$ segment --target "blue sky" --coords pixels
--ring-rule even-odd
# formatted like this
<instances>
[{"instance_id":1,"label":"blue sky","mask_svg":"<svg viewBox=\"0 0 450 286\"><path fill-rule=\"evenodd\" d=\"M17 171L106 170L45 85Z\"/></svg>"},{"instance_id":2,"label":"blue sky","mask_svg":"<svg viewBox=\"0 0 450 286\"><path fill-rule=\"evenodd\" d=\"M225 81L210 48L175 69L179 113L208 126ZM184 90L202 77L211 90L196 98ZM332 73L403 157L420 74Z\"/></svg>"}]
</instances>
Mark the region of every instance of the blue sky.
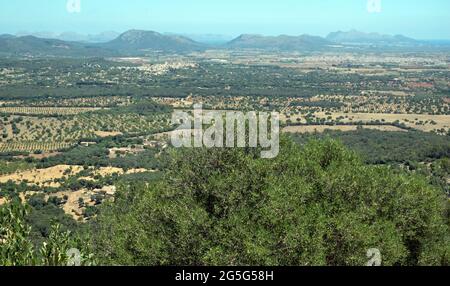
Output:
<instances>
[{"instance_id":1,"label":"blue sky","mask_svg":"<svg viewBox=\"0 0 450 286\"><path fill-rule=\"evenodd\" d=\"M63 32L96 33L104 31L113 31L122 32L131 28L153 30L160 32L199 34L223 34L234 36L243 33L253 33L271 35L284 34L297 35L305 33L323 36L333 31L355 29L367 32L377 32L393 34L402 34L420 39L450 39L450 0L381 0L381 12L369 13L366 2L378 0L210 0L80 0L81 8L80 13L69 13L66 6L68 0L0 0L0 33L15 33L23 31L34 32Z\"/></svg>"}]
</instances>

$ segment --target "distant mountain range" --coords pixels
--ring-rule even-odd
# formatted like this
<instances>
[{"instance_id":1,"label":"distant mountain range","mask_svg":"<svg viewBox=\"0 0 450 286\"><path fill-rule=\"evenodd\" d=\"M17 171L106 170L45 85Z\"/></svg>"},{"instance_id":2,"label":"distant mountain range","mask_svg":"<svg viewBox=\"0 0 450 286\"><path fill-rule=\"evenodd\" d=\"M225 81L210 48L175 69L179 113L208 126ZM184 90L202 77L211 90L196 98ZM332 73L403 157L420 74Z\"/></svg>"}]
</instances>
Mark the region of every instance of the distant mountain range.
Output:
<instances>
[{"instance_id":1,"label":"distant mountain range","mask_svg":"<svg viewBox=\"0 0 450 286\"><path fill-rule=\"evenodd\" d=\"M0 34L0 39L8 39L15 38L15 36L8 34L2 34L1 36Z\"/></svg>"},{"instance_id":2,"label":"distant mountain range","mask_svg":"<svg viewBox=\"0 0 450 286\"><path fill-rule=\"evenodd\" d=\"M33 36L39 38L51 39L55 39L65 41L81 42L90 43L102 43L110 41L118 37L120 33L112 31L108 31L97 34L82 34L74 32L55 33L49 32L36 32L38 33L20 32L14 35L18 37L25 36Z\"/></svg>"},{"instance_id":3,"label":"distant mountain range","mask_svg":"<svg viewBox=\"0 0 450 286\"><path fill-rule=\"evenodd\" d=\"M295 36L290 36L284 35L273 37L275 36L247 35L242 35L237 38L233 40L225 45L226 47L236 49L256 49L269 50L292 51L319 50L327 47L332 44L332 43L325 39L320 37L307 35Z\"/></svg>"},{"instance_id":4,"label":"distant mountain range","mask_svg":"<svg viewBox=\"0 0 450 286\"><path fill-rule=\"evenodd\" d=\"M170 33L166 33L166 35L180 35L191 39L197 42L209 45L223 45L229 42L234 39L234 37L229 35L217 34L182 34Z\"/></svg>"},{"instance_id":5,"label":"distant mountain range","mask_svg":"<svg viewBox=\"0 0 450 286\"><path fill-rule=\"evenodd\" d=\"M2 35L0 38L0 54L11 55L49 56L81 56L86 57L107 56L111 56L116 53L113 51L107 50L95 45L93 45L77 42L71 42L53 39L44 39L31 36L16 37L9 35Z\"/></svg>"},{"instance_id":6,"label":"distant mountain range","mask_svg":"<svg viewBox=\"0 0 450 286\"><path fill-rule=\"evenodd\" d=\"M377 33L366 33L354 30L347 32L338 32L330 33L326 38L328 41L336 43L345 44L355 44L378 45L415 45L419 44L419 41L406 37L402 35L394 35L396 36L389 35L385 35Z\"/></svg>"},{"instance_id":7,"label":"distant mountain range","mask_svg":"<svg viewBox=\"0 0 450 286\"><path fill-rule=\"evenodd\" d=\"M0 35L0 55L61 56L83 56L87 57L98 56L120 56L143 55L147 52L156 51L183 53L208 49L255 49L275 51L317 51L355 48L376 48L380 47L391 48L407 48L414 49L426 47L450 47L450 45L419 41L400 35L391 36L374 33L366 33L355 31L330 33L326 38L311 35L291 36L284 35L278 36L242 35L226 43L214 44L206 44L195 41L185 36L170 34L161 34L153 31L131 30L117 36L112 32L104 33L96 36L97 40L113 38L107 42L92 43L85 41L83 37L76 41L77 34L62 33L59 37L73 40L54 39L29 36Z\"/></svg>"}]
</instances>

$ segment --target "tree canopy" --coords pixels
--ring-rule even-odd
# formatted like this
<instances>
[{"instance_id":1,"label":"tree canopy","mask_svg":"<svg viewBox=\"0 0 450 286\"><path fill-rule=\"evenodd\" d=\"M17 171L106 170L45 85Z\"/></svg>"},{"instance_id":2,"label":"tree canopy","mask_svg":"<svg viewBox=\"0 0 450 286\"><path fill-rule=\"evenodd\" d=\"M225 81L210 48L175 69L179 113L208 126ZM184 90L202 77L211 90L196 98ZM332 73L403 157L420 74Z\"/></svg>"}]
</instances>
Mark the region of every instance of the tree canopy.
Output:
<instances>
[{"instance_id":1,"label":"tree canopy","mask_svg":"<svg viewBox=\"0 0 450 286\"><path fill-rule=\"evenodd\" d=\"M412 174L393 172L389 167L365 165L358 156L333 140L312 141L302 147L283 137L280 156L273 160L260 159L258 149L193 149L177 151L164 180L148 185L138 184L123 186L117 195L115 202L104 206L93 228L92 241L97 258L104 264L117 265L364 265L368 262L367 251L373 248L380 249L383 265L448 265L450 261L450 239L447 212L448 200L443 191L431 186L425 178Z\"/></svg>"}]
</instances>

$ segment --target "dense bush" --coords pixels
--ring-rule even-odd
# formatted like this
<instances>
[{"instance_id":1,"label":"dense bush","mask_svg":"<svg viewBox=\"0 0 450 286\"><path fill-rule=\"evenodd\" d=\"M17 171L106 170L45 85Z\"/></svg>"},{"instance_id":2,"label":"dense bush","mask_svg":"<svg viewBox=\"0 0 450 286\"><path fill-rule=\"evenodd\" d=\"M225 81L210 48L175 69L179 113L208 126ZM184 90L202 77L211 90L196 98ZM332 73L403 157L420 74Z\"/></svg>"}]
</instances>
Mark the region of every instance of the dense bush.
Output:
<instances>
[{"instance_id":1,"label":"dense bush","mask_svg":"<svg viewBox=\"0 0 450 286\"><path fill-rule=\"evenodd\" d=\"M368 164L376 164L417 162L432 161L438 159L450 157L450 141L448 136L442 136L430 133L416 131L404 132L387 132L364 129L350 132L330 131L320 134L314 134L292 135L295 141L303 144L307 142L312 138L322 139L327 138L337 139L350 149L358 152Z\"/></svg>"},{"instance_id":2,"label":"dense bush","mask_svg":"<svg viewBox=\"0 0 450 286\"><path fill-rule=\"evenodd\" d=\"M38 265L47 266L65 266L70 265L73 261L69 255L72 248L76 248L83 251L86 249L86 243L77 238L74 238L69 231L62 231L60 224L53 224L49 232L48 236L42 244L35 246L31 240L32 232L32 228L27 224L25 219L30 209L16 201L0 207L0 266L34 266ZM81 265L92 265L94 262L92 256L81 252L79 263Z\"/></svg>"},{"instance_id":3,"label":"dense bush","mask_svg":"<svg viewBox=\"0 0 450 286\"><path fill-rule=\"evenodd\" d=\"M286 139L282 144L280 156L273 160L261 160L256 149L198 149L181 151L172 164L165 179L159 183L126 186L116 195L116 203L104 206L94 226L92 236L96 254L102 264L123 265L365 265L367 261L367 250L374 247L381 251L384 265L437 265L450 263L450 242L448 220L446 216L447 200L442 191L428 185L424 178L414 175L393 173L390 168L364 165L359 158L334 141L313 142L301 147Z\"/></svg>"}]
</instances>

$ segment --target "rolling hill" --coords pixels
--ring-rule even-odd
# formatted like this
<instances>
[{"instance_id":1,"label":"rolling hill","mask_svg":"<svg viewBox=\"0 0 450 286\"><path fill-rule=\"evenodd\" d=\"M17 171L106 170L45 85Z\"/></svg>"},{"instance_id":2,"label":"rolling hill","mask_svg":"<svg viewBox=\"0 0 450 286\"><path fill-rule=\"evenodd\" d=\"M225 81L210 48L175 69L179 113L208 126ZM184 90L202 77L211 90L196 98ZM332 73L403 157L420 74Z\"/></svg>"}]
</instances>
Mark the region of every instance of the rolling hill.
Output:
<instances>
[{"instance_id":1,"label":"rolling hill","mask_svg":"<svg viewBox=\"0 0 450 286\"><path fill-rule=\"evenodd\" d=\"M122 54L138 54L147 51L159 51L182 52L198 50L204 49L204 45L182 36L176 35L164 35L153 31L131 30L122 34L115 39L99 46L107 49L116 51Z\"/></svg>"},{"instance_id":2,"label":"rolling hill","mask_svg":"<svg viewBox=\"0 0 450 286\"><path fill-rule=\"evenodd\" d=\"M112 56L139 55L143 54L148 51L184 52L204 49L203 45L183 36L169 35L164 35L151 31L131 30L122 34L115 39L105 43L88 43L39 38L34 36L25 36L17 37L10 35L0 35L0 54L13 55L48 56Z\"/></svg>"},{"instance_id":3,"label":"rolling hill","mask_svg":"<svg viewBox=\"0 0 450 286\"><path fill-rule=\"evenodd\" d=\"M60 33L46 32L33 32L35 33L23 32L18 33L14 36L20 37L21 36L34 36L38 38L53 39L65 41L79 42L90 43L104 43L112 40L118 37L121 34L113 31L107 31L96 34L85 34L74 32L67 32Z\"/></svg>"},{"instance_id":4,"label":"rolling hill","mask_svg":"<svg viewBox=\"0 0 450 286\"><path fill-rule=\"evenodd\" d=\"M387 35L376 33L366 33L354 30L350 30L352 31L344 32L340 31L331 33L325 38L331 42L343 44L355 44L378 45L416 45L420 43L420 42L402 35Z\"/></svg>"},{"instance_id":5,"label":"rolling hill","mask_svg":"<svg viewBox=\"0 0 450 286\"><path fill-rule=\"evenodd\" d=\"M15 36L8 34L2 34L1 36L0 34L0 39L8 39L15 38Z\"/></svg>"},{"instance_id":6,"label":"rolling hill","mask_svg":"<svg viewBox=\"0 0 450 286\"><path fill-rule=\"evenodd\" d=\"M19 55L42 56L84 56L88 57L99 56L110 56L116 54L112 51L105 50L98 46L75 42L70 42L52 39L44 39L31 36L16 37L8 35L0 37L0 53L8 55Z\"/></svg>"},{"instance_id":7,"label":"rolling hill","mask_svg":"<svg viewBox=\"0 0 450 286\"><path fill-rule=\"evenodd\" d=\"M275 36L249 35L242 35L237 38L226 44L226 47L236 49L257 49L270 50L291 51L314 50L320 50L326 48L330 45L332 45L332 43L325 39L320 37L307 35L295 36L289 36L285 35Z\"/></svg>"}]
</instances>

